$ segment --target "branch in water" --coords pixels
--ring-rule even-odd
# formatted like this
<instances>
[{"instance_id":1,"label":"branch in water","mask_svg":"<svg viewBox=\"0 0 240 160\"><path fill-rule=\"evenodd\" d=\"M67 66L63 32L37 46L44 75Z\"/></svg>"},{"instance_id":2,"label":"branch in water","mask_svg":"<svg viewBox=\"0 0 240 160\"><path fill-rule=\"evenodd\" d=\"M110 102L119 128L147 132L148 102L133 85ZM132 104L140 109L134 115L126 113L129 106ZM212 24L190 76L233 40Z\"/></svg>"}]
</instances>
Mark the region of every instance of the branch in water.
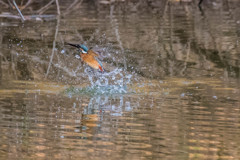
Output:
<instances>
[{"instance_id":1,"label":"branch in water","mask_svg":"<svg viewBox=\"0 0 240 160\"><path fill-rule=\"evenodd\" d=\"M60 8L58 0L56 0L57 10L58 15L60 15Z\"/></svg>"}]
</instances>

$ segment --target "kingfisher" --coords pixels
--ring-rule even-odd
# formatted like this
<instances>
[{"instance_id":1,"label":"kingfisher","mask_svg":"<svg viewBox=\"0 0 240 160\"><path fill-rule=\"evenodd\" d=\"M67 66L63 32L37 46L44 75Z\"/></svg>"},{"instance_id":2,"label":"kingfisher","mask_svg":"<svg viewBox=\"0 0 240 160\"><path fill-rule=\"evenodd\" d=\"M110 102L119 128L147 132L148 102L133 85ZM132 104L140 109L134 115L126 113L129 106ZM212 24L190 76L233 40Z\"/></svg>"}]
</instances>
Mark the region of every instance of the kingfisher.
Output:
<instances>
[{"instance_id":1,"label":"kingfisher","mask_svg":"<svg viewBox=\"0 0 240 160\"><path fill-rule=\"evenodd\" d=\"M78 45L80 44L75 44L67 43L68 45L78 48L80 51L80 56L82 60L83 61L89 65L91 67L95 69L98 69L102 71L100 72L104 72L103 66L101 62L99 62L101 61L96 58L100 56L92 50L87 48L85 45L82 44Z\"/></svg>"}]
</instances>

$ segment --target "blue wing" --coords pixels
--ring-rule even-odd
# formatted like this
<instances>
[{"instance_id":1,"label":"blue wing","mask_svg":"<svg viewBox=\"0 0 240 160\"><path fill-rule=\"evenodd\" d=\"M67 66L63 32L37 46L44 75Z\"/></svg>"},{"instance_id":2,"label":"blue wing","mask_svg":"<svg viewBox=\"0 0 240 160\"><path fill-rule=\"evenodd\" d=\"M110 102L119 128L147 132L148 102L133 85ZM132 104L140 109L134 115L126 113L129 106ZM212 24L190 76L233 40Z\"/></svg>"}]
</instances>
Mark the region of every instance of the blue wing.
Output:
<instances>
[{"instance_id":1,"label":"blue wing","mask_svg":"<svg viewBox=\"0 0 240 160\"><path fill-rule=\"evenodd\" d=\"M103 66L100 60L96 57L95 58L98 62L103 69Z\"/></svg>"}]
</instances>

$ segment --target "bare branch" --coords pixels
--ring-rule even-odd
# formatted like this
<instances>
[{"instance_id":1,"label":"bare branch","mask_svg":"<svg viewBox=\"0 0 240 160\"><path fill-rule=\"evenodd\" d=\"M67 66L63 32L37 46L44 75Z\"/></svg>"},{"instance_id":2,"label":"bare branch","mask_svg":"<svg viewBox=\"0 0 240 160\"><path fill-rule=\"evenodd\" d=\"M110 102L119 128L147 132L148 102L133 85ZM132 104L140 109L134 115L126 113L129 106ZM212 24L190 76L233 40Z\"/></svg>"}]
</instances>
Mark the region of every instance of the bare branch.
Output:
<instances>
[{"instance_id":1,"label":"bare branch","mask_svg":"<svg viewBox=\"0 0 240 160\"><path fill-rule=\"evenodd\" d=\"M120 36L119 31L119 27L117 21L117 19L114 19L113 13L114 11L114 5L111 5L110 10L110 15L111 23L113 30L114 30L117 41L121 50L121 54L124 54L124 50L122 42ZM124 69L128 68L127 67L126 60L125 56L123 56L124 58L124 62L123 60L124 65Z\"/></svg>"},{"instance_id":2,"label":"bare branch","mask_svg":"<svg viewBox=\"0 0 240 160\"><path fill-rule=\"evenodd\" d=\"M15 1L16 0L13 0L13 3L17 10L21 18L22 22L26 21L25 20L25 19L17 5Z\"/></svg>"},{"instance_id":3,"label":"bare branch","mask_svg":"<svg viewBox=\"0 0 240 160\"><path fill-rule=\"evenodd\" d=\"M0 14L0 17L7 18L20 19L21 19L21 17L17 15L13 15L4 13L5 14Z\"/></svg>"},{"instance_id":4,"label":"bare branch","mask_svg":"<svg viewBox=\"0 0 240 160\"><path fill-rule=\"evenodd\" d=\"M74 10L74 8L78 8L78 6L80 6L83 1L84 0L82 0L79 2L78 3L79 0L76 0L65 10L64 15L64 16L68 14ZM73 9L72 10L72 8L73 8Z\"/></svg>"},{"instance_id":5,"label":"bare branch","mask_svg":"<svg viewBox=\"0 0 240 160\"><path fill-rule=\"evenodd\" d=\"M8 1L8 2L12 9L13 7L14 9L14 7L11 1L9 0Z\"/></svg>"},{"instance_id":6,"label":"bare branch","mask_svg":"<svg viewBox=\"0 0 240 160\"><path fill-rule=\"evenodd\" d=\"M58 15L60 15L60 8L58 0L56 0L57 10Z\"/></svg>"},{"instance_id":7,"label":"bare branch","mask_svg":"<svg viewBox=\"0 0 240 160\"><path fill-rule=\"evenodd\" d=\"M50 2L43 7L36 12L40 14L41 14L46 11L55 0L51 0Z\"/></svg>"},{"instance_id":8,"label":"bare branch","mask_svg":"<svg viewBox=\"0 0 240 160\"><path fill-rule=\"evenodd\" d=\"M55 34L53 44L52 53L48 67L47 72L45 76L46 79L49 73L49 71L51 67L54 55L55 51L56 41L58 33L59 25L60 21L60 17L58 17L57 20L57 22Z\"/></svg>"},{"instance_id":9,"label":"bare branch","mask_svg":"<svg viewBox=\"0 0 240 160\"><path fill-rule=\"evenodd\" d=\"M21 6L21 10L23 10L32 3L32 0L28 0L28 1L22 8Z\"/></svg>"},{"instance_id":10,"label":"bare branch","mask_svg":"<svg viewBox=\"0 0 240 160\"><path fill-rule=\"evenodd\" d=\"M1 0L0 0L0 4L4 5L5 7L9 7L9 5Z\"/></svg>"},{"instance_id":11,"label":"bare branch","mask_svg":"<svg viewBox=\"0 0 240 160\"><path fill-rule=\"evenodd\" d=\"M25 16L25 20L54 20L56 19L56 15L25 15L24 18ZM13 15L8 13L2 13L4 14L0 14L0 19L1 17L5 18L20 19L21 19L21 17L17 15Z\"/></svg>"}]
</instances>

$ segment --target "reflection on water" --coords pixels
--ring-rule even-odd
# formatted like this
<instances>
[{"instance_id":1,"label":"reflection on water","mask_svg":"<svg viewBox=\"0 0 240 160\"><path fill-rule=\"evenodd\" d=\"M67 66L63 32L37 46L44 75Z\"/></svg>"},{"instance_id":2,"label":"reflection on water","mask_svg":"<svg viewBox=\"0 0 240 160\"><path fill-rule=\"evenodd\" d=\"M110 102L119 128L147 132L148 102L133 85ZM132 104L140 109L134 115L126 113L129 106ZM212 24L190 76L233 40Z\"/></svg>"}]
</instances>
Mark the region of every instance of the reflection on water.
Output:
<instances>
[{"instance_id":1,"label":"reflection on water","mask_svg":"<svg viewBox=\"0 0 240 160\"><path fill-rule=\"evenodd\" d=\"M239 89L239 32L240 25L239 12L239 2L233 0L219 1L203 1L201 11L197 6L197 2L185 1L181 2L175 1L100 1L77 1L71 2L59 1L62 15L55 17L56 11L55 5L45 6L47 2L32 2L27 6L22 6L23 15L33 15L32 11L43 16L31 19L23 23L6 15L9 9L3 4L0 8L5 12L0 14L1 28L0 43L0 159L57 159L156 159L239 159L240 108ZM107 72L103 74L93 70L74 56L77 51L64 45L64 42L84 43L98 52Z\"/></svg>"},{"instance_id":2,"label":"reflection on water","mask_svg":"<svg viewBox=\"0 0 240 160\"><path fill-rule=\"evenodd\" d=\"M239 144L238 138L239 128L239 89L224 87L220 80L211 80L213 81L202 80L194 81L182 79L169 79L158 84L155 80L150 84L131 86L140 93L135 94L101 95L92 96L80 94L76 94L70 97L63 93L59 93L68 86L60 86L57 84L47 84L15 82L22 94L13 89L5 89L5 93L1 97L1 147L2 157L12 159L30 157L48 157L68 159L70 157L73 159L83 158L108 157L114 159L124 159L145 157L146 158L167 158L176 157L181 159L190 158L217 158L221 155L227 159L238 156L233 148L237 149ZM38 90L34 89L37 85ZM45 88L49 88L50 92Z\"/></svg>"}]
</instances>

